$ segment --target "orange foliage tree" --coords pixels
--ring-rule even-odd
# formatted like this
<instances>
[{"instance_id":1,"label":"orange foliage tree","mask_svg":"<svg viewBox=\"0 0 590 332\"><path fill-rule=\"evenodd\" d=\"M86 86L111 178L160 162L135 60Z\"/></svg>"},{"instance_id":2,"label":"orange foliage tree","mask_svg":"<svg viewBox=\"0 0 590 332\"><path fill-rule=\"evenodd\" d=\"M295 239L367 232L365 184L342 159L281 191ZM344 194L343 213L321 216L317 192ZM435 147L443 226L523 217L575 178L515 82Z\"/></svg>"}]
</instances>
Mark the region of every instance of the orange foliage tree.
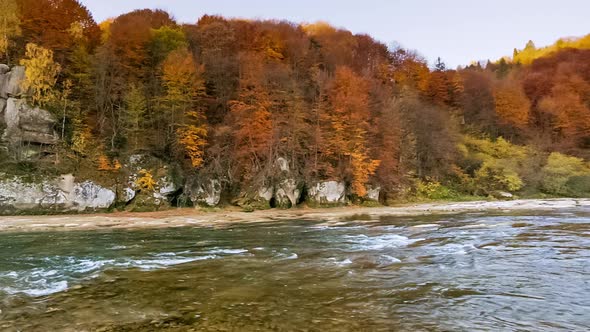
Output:
<instances>
[{"instance_id":1,"label":"orange foliage tree","mask_svg":"<svg viewBox=\"0 0 590 332\"><path fill-rule=\"evenodd\" d=\"M203 68L195 63L193 56L187 49L182 48L170 53L162 64L162 79L166 92L161 100L167 111L166 116L169 135L174 138L175 142L189 159L193 168L198 168L203 164L207 132L205 124L205 117L201 108L197 103L199 98L204 97L204 82L201 77Z\"/></svg>"},{"instance_id":2,"label":"orange foliage tree","mask_svg":"<svg viewBox=\"0 0 590 332\"><path fill-rule=\"evenodd\" d=\"M512 83L500 83L493 90L495 105L495 110L501 124L510 125L522 129L528 124L531 104L520 85Z\"/></svg>"},{"instance_id":3,"label":"orange foliage tree","mask_svg":"<svg viewBox=\"0 0 590 332\"><path fill-rule=\"evenodd\" d=\"M70 52L74 50L74 45L78 42L80 38L72 38L72 34L77 34L83 37L91 49L99 43L100 39L100 30L87 8L75 0L19 0L21 27L23 39L25 43L34 43L54 51L58 62L64 64L69 56Z\"/></svg>"},{"instance_id":4,"label":"orange foliage tree","mask_svg":"<svg viewBox=\"0 0 590 332\"><path fill-rule=\"evenodd\" d=\"M364 78L360 77L347 67L338 67L335 74L333 84L330 90L329 98L332 108L329 115L331 127L329 136L331 146L340 164L345 163L344 167L351 179L352 188L354 193L361 197L366 195L366 185L369 178L374 173L380 161L370 159L367 147L367 135L369 127L368 83Z\"/></svg>"},{"instance_id":5,"label":"orange foliage tree","mask_svg":"<svg viewBox=\"0 0 590 332\"><path fill-rule=\"evenodd\" d=\"M230 106L235 129L236 151L238 159L241 163L245 179L251 179L255 173L263 169L265 162L271 162L271 143L272 133L271 108L273 104L268 90L260 81L260 76L263 72L263 61L258 53L243 53L241 57L241 75L238 98L230 102Z\"/></svg>"}]
</instances>

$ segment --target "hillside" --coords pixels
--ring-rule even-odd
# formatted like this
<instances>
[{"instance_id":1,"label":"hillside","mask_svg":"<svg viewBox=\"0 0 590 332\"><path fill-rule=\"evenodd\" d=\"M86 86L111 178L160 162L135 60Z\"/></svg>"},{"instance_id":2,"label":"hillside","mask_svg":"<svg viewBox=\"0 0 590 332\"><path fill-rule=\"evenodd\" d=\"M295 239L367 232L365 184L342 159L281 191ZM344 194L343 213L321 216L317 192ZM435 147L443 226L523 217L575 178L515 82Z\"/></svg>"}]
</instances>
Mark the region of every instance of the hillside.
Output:
<instances>
[{"instance_id":1,"label":"hillside","mask_svg":"<svg viewBox=\"0 0 590 332\"><path fill-rule=\"evenodd\" d=\"M537 48L533 42L529 40L524 49L520 50L515 48L513 53L512 62L524 64L530 64L536 59L549 56L565 49L578 49L585 50L590 49L590 34L577 38L561 38L553 44L545 47Z\"/></svg>"},{"instance_id":2,"label":"hillside","mask_svg":"<svg viewBox=\"0 0 590 332\"><path fill-rule=\"evenodd\" d=\"M298 205L385 204L407 200L466 199L473 197L589 196L590 190L590 50L558 46L549 52L529 48L517 54L514 62L501 61L483 68L477 65L456 71L446 69L442 61L432 70L420 56L404 49L390 49L366 35L359 35L321 23L303 25L281 21L250 21L203 15L196 24L179 24L164 10L137 10L98 24L87 9L74 0L11 0L0 16L1 56L1 87L0 213L43 210L88 209L154 210L175 206L199 206L238 205L247 210Z\"/></svg>"}]
</instances>

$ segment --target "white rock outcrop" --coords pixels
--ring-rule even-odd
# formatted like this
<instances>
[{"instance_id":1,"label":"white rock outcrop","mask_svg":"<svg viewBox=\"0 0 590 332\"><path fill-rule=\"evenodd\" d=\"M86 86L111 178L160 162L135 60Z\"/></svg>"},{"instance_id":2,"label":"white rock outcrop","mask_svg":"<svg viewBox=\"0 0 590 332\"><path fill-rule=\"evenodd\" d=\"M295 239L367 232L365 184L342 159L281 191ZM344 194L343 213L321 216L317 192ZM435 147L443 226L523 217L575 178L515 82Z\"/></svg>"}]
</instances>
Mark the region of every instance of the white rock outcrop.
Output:
<instances>
[{"instance_id":1,"label":"white rock outcrop","mask_svg":"<svg viewBox=\"0 0 590 332\"><path fill-rule=\"evenodd\" d=\"M69 199L78 210L84 210L88 208L93 209L102 209L107 208L114 203L116 195L112 190L105 188L90 181L85 181L85 182L74 185L73 191L70 195Z\"/></svg>"},{"instance_id":2,"label":"white rock outcrop","mask_svg":"<svg viewBox=\"0 0 590 332\"><path fill-rule=\"evenodd\" d=\"M374 201L379 201L379 199L381 188L378 186L368 186L367 189L367 193L365 196L366 199Z\"/></svg>"},{"instance_id":3,"label":"white rock outcrop","mask_svg":"<svg viewBox=\"0 0 590 332\"><path fill-rule=\"evenodd\" d=\"M59 138L54 129L56 121L55 117L49 112L45 110L28 106L23 99L9 98L6 101L6 105L3 111L3 123L6 127L2 136L2 141L6 142L13 147L28 143L47 145L53 145L57 143ZM1 107L5 103L0 103Z\"/></svg>"},{"instance_id":4,"label":"white rock outcrop","mask_svg":"<svg viewBox=\"0 0 590 332\"><path fill-rule=\"evenodd\" d=\"M336 181L324 181L316 184L310 187L308 191L308 199L313 202L319 204L341 204L346 202L346 188L345 183Z\"/></svg>"},{"instance_id":5,"label":"white rock outcrop","mask_svg":"<svg viewBox=\"0 0 590 332\"><path fill-rule=\"evenodd\" d=\"M271 187L261 187L260 189L259 187L258 194L259 198L264 200L268 202L273 198L274 192L273 188Z\"/></svg>"},{"instance_id":6,"label":"white rock outcrop","mask_svg":"<svg viewBox=\"0 0 590 332\"><path fill-rule=\"evenodd\" d=\"M282 207L292 207L296 206L301 196L301 191L297 183L294 179L286 179L277 185L277 188L275 194L275 198L277 206Z\"/></svg>"},{"instance_id":7,"label":"white rock outcrop","mask_svg":"<svg viewBox=\"0 0 590 332\"><path fill-rule=\"evenodd\" d=\"M115 202L115 193L111 190L103 187L91 181L87 181L80 183L75 183L72 174L64 175L57 179L45 179L41 181L26 181L22 178L16 177L10 177L0 180L0 211L10 209L33 209L38 208L52 210L67 210L104 209L109 207Z\"/></svg>"},{"instance_id":8,"label":"white rock outcrop","mask_svg":"<svg viewBox=\"0 0 590 332\"><path fill-rule=\"evenodd\" d=\"M22 89L21 84L25 77L25 68L21 66L16 66L11 69L6 65L0 63L0 143L3 143L4 147L13 152L18 158L24 159L51 151L43 148L45 146L57 144L59 137L54 129L57 120L54 115L46 110L29 106L24 97L25 93Z\"/></svg>"},{"instance_id":9,"label":"white rock outcrop","mask_svg":"<svg viewBox=\"0 0 590 332\"><path fill-rule=\"evenodd\" d=\"M159 178L157 182L156 187L153 194L153 198L155 199L155 203L159 205L162 202L167 200L168 195L174 193L177 189L173 182L169 177L165 176L166 177Z\"/></svg>"},{"instance_id":10,"label":"white rock outcrop","mask_svg":"<svg viewBox=\"0 0 590 332\"><path fill-rule=\"evenodd\" d=\"M189 194L189 196L192 202L197 205L213 207L219 205L221 198L222 186L219 180L212 179L198 184L193 188Z\"/></svg>"},{"instance_id":11,"label":"white rock outcrop","mask_svg":"<svg viewBox=\"0 0 590 332\"><path fill-rule=\"evenodd\" d=\"M21 84L25 77L25 67L21 66L16 66L11 69L4 65L0 67L0 97L6 99L10 97L20 97L23 92L21 88Z\"/></svg>"}]
</instances>

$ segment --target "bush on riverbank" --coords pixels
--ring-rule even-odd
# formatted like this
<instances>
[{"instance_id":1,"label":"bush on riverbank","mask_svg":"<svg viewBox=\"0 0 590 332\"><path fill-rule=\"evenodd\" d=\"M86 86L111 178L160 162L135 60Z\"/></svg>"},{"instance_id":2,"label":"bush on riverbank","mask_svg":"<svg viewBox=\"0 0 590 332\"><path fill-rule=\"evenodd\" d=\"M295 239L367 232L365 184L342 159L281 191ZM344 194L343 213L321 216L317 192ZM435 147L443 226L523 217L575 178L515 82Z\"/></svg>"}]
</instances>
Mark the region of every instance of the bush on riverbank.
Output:
<instances>
[{"instance_id":1,"label":"bush on riverbank","mask_svg":"<svg viewBox=\"0 0 590 332\"><path fill-rule=\"evenodd\" d=\"M547 160L547 164L542 169L542 191L548 194L566 196L580 197L590 194L590 166L580 158L573 157L554 152L550 154Z\"/></svg>"}]
</instances>

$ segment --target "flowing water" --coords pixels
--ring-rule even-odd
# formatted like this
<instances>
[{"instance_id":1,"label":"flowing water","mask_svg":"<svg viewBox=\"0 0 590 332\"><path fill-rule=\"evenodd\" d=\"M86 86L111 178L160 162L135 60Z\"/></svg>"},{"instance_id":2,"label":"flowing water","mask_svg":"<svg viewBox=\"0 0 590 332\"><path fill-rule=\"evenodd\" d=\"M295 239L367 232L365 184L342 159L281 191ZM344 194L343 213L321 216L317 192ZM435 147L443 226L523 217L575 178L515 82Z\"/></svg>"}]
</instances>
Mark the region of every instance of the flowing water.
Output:
<instances>
[{"instance_id":1,"label":"flowing water","mask_svg":"<svg viewBox=\"0 0 590 332\"><path fill-rule=\"evenodd\" d=\"M336 222L301 220L233 225L222 228L182 228L139 230L112 230L0 234L0 330L5 331L583 331L590 331L590 210L582 208L545 214L532 212L515 215L495 214L466 214L407 218L357 216Z\"/></svg>"}]
</instances>

